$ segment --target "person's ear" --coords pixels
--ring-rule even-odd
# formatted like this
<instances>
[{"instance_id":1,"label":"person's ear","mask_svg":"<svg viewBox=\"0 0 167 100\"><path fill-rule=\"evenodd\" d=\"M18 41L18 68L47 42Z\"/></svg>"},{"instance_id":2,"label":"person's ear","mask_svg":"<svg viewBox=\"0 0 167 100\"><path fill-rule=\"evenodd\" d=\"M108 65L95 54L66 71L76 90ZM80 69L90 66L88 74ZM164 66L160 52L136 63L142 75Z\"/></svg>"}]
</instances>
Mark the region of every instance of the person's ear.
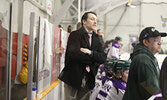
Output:
<instances>
[{"instance_id":1,"label":"person's ear","mask_svg":"<svg viewBox=\"0 0 167 100\"><path fill-rule=\"evenodd\" d=\"M83 26L86 22L86 20L81 21L83 22Z\"/></svg>"},{"instance_id":2,"label":"person's ear","mask_svg":"<svg viewBox=\"0 0 167 100\"><path fill-rule=\"evenodd\" d=\"M143 41L144 46L146 46L147 48L149 41L145 39Z\"/></svg>"}]
</instances>

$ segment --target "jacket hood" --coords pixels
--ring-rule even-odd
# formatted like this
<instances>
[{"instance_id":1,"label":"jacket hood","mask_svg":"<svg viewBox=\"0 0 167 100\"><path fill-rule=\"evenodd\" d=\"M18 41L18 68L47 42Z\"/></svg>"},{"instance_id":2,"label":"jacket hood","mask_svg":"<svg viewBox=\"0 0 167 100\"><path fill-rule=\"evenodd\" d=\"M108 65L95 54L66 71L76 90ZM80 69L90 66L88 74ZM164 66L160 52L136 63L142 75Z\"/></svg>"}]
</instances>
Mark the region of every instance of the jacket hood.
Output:
<instances>
[{"instance_id":1,"label":"jacket hood","mask_svg":"<svg viewBox=\"0 0 167 100\"><path fill-rule=\"evenodd\" d=\"M133 53L130 54L130 59L132 60L136 55L141 54L145 54L149 56L150 57L155 59L155 58L151 51L147 48L139 44L135 46L134 49Z\"/></svg>"}]
</instances>

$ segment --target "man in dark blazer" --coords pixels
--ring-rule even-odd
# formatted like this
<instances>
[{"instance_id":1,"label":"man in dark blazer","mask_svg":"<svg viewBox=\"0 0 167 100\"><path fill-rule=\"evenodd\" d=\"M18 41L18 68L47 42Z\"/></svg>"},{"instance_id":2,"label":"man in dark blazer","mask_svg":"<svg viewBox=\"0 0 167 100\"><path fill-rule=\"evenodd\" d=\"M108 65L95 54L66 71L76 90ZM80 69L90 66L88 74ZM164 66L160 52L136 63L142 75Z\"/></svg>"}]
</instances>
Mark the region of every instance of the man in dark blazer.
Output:
<instances>
[{"instance_id":1,"label":"man in dark blazer","mask_svg":"<svg viewBox=\"0 0 167 100\"><path fill-rule=\"evenodd\" d=\"M95 77L97 73L98 68L100 65L100 64L104 63L106 59L106 55L98 37L98 35L94 32L92 31L97 29L97 17L95 13L93 12L86 12L82 17L81 21L82 25L82 27L78 30L71 32L69 37L68 40L66 52L65 57L65 66L61 73L60 72L59 79L62 80L64 83L64 87L65 99L63 100L88 100L89 98L90 92L93 87L94 87L95 81ZM89 43L89 36L91 40Z\"/></svg>"}]
</instances>

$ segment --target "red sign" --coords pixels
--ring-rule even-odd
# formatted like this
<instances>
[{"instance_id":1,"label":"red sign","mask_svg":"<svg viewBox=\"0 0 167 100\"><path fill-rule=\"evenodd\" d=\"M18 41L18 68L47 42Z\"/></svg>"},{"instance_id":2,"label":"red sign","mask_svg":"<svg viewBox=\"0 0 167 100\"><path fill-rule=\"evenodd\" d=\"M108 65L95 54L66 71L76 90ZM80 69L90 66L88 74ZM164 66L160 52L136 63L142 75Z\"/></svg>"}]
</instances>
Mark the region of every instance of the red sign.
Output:
<instances>
[{"instance_id":1,"label":"red sign","mask_svg":"<svg viewBox=\"0 0 167 100\"><path fill-rule=\"evenodd\" d=\"M60 72L60 63L61 49L61 44L60 46L61 42L61 37L60 33L61 33L60 29L58 27L54 26L53 41L53 62L52 66L53 64L52 69L52 83L56 81L58 76Z\"/></svg>"}]
</instances>

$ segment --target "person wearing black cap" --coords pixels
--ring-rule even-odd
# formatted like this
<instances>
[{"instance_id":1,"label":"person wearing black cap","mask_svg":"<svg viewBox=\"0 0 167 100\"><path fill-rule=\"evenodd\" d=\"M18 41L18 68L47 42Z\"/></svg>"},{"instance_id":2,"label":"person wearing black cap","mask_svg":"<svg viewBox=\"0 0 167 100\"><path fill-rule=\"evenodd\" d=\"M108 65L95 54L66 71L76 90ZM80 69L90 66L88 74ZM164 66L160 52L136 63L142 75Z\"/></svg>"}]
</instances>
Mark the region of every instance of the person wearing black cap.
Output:
<instances>
[{"instance_id":1,"label":"person wearing black cap","mask_svg":"<svg viewBox=\"0 0 167 100\"><path fill-rule=\"evenodd\" d=\"M154 55L157 53L159 53L161 50L161 46L162 42L161 41L161 37L165 37L166 35L166 33L161 33L153 27L147 27L141 31L139 38L139 44L135 46L133 53L130 55L130 59L132 60L130 67L127 85L126 91L124 95L123 100L154 100L157 96L161 96L162 95L160 91L161 91L159 85L159 77L160 69L159 69L157 60Z\"/></svg>"},{"instance_id":2,"label":"person wearing black cap","mask_svg":"<svg viewBox=\"0 0 167 100\"><path fill-rule=\"evenodd\" d=\"M112 59L112 58L116 58L119 59L120 57L119 58L120 49L122 38L118 36L116 37L115 38L114 42L113 42L111 47L110 47L108 52L107 53L107 58Z\"/></svg>"}]
</instances>

